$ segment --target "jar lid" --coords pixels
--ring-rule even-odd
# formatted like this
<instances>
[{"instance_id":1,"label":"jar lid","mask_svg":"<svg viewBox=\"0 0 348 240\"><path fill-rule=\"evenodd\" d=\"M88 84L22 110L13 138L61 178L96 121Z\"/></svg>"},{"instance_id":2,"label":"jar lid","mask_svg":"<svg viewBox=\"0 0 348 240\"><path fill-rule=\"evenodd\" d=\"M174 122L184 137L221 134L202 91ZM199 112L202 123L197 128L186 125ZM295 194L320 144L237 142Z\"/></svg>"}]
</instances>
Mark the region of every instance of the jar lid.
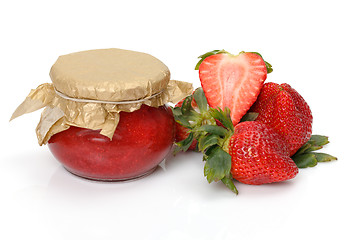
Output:
<instances>
[{"instance_id":1,"label":"jar lid","mask_svg":"<svg viewBox=\"0 0 348 240\"><path fill-rule=\"evenodd\" d=\"M78 52L60 56L51 69L50 76L56 90L72 98L77 98L107 101L129 101L143 99L159 93L167 88L170 78L170 72L167 66L156 58L148 54L134 51L113 48L109 49L101 49Z\"/></svg>"}]
</instances>

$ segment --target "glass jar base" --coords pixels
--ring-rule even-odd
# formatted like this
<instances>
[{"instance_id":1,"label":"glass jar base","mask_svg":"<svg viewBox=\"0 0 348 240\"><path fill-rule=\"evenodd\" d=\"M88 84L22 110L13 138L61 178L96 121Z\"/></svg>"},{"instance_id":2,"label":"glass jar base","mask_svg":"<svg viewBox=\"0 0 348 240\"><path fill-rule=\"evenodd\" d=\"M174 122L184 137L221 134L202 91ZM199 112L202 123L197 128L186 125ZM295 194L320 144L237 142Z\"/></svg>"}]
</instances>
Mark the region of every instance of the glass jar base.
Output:
<instances>
[{"instance_id":1,"label":"glass jar base","mask_svg":"<svg viewBox=\"0 0 348 240\"><path fill-rule=\"evenodd\" d=\"M85 176L78 174L63 166L68 172L80 178L98 182L126 182L140 179L145 177L151 174L156 170L158 166L156 166L148 171L140 175L132 177L124 178L111 178L109 179L97 178Z\"/></svg>"}]
</instances>

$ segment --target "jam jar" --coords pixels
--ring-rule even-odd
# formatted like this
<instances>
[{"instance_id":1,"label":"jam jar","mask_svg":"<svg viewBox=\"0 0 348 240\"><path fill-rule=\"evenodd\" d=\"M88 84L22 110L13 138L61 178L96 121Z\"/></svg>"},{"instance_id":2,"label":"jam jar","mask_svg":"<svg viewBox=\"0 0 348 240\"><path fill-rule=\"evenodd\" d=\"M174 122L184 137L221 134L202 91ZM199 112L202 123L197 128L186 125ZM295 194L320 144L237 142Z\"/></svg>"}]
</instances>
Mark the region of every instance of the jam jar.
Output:
<instances>
[{"instance_id":1,"label":"jam jar","mask_svg":"<svg viewBox=\"0 0 348 240\"><path fill-rule=\"evenodd\" d=\"M48 142L48 146L55 158L59 160L68 171L76 175L91 179L109 181L131 179L146 175L152 172L156 167L166 156L170 152L173 141L174 134L173 119L170 109L165 106L161 106L157 108L143 105L140 109L130 113L124 112L120 112L120 120L111 140L107 137L100 134L98 130L94 130L76 127L71 127L66 130L53 135Z\"/></svg>"},{"instance_id":2,"label":"jam jar","mask_svg":"<svg viewBox=\"0 0 348 240\"><path fill-rule=\"evenodd\" d=\"M100 49L78 52L60 56L50 70L51 83L44 83L32 91L14 113L11 119L44 107L36 132L40 146L47 144L54 157L70 172L81 177L95 180L108 181L117 181L137 178L151 173L170 152L174 141L174 120L171 110L167 107L168 103L175 103L192 93L192 83L170 80L170 70L158 59L148 54L134 51L113 48L109 49Z\"/></svg>"}]
</instances>

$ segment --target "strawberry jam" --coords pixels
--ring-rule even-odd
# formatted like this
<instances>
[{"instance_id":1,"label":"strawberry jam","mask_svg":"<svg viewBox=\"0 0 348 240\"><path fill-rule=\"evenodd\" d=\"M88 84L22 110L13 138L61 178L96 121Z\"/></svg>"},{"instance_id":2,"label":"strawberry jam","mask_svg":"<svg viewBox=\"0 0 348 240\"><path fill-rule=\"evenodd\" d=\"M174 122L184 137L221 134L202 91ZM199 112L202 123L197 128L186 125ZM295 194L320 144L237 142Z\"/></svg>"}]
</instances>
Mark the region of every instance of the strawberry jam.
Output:
<instances>
[{"instance_id":1,"label":"strawberry jam","mask_svg":"<svg viewBox=\"0 0 348 240\"><path fill-rule=\"evenodd\" d=\"M166 156L170 151L172 146L174 135L174 121L171 111L165 105L157 108L143 105L140 109L130 113L124 112L120 112L120 121L111 140L107 137L100 134L100 131L81 128L71 126L70 128L51 137L48 143L49 148L57 160L59 160L68 171L79 176L90 179L106 181L113 181L130 179L139 177L151 172Z\"/></svg>"}]
</instances>

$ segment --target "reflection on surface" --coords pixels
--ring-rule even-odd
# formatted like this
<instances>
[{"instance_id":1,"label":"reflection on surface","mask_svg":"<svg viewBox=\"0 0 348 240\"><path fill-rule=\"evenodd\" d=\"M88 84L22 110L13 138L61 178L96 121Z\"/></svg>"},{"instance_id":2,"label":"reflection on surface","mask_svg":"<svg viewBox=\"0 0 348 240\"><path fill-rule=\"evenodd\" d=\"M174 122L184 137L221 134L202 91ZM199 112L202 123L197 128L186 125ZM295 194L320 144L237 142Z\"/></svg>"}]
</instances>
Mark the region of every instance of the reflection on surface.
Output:
<instances>
[{"instance_id":1,"label":"reflection on surface","mask_svg":"<svg viewBox=\"0 0 348 240\"><path fill-rule=\"evenodd\" d=\"M246 223L253 217L254 221L273 222L274 227L282 228L282 220L286 221L288 214L296 214L293 196L298 196L295 192L298 185L296 180L278 184L270 184L262 186L252 186L236 183L240 193L238 198L221 183L208 184L203 174L203 168L202 155L194 152L177 154L176 157L169 157L150 175L137 180L121 182L101 182L84 179L71 174L67 171L48 153L27 155L30 159L24 159L24 154L13 159L9 170L20 174L21 178L17 182L24 186L14 194L11 200L11 218L7 220L14 226L20 226L32 235L39 233L47 239L63 239L67 236L78 239L112 239L116 238L129 239L158 239L162 240L171 239L243 239L248 233L253 240L264 229L255 227L254 232L249 231ZM207 221L210 227L202 231L202 226L206 226ZM236 234L235 228L239 230Z\"/></svg>"},{"instance_id":2,"label":"reflection on surface","mask_svg":"<svg viewBox=\"0 0 348 240\"><path fill-rule=\"evenodd\" d=\"M95 181L79 177L69 172L61 165L52 176L49 182L48 187L48 196L58 195L55 197L64 196L75 196L82 199L86 197L91 198L100 198L106 195L115 194L115 190L119 194L124 191L129 192L132 188L136 188L141 186L145 184L144 181L146 182L146 178L155 178L164 172L164 170L160 165L149 175L135 179L131 180L113 182Z\"/></svg>"}]
</instances>

